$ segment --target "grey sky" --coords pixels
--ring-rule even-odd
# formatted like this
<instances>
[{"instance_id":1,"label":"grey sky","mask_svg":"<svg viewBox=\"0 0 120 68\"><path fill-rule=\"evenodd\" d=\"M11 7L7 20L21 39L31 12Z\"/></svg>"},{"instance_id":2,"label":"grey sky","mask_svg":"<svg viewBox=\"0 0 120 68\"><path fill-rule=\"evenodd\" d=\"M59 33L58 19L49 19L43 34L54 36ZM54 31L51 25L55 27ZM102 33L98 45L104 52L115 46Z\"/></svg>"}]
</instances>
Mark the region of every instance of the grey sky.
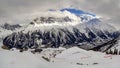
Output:
<instances>
[{"instance_id":1,"label":"grey sky","mask_svg":"<svg viewBox=\"0 0 120 68\"><path fill-rule=\"evenodd\" d=\"M20 23L20 22L22 23L29 18L32 13L43 11L50 9L57 9L69 7L79 8L79 9L94 13L98 15L103 17L103 18L108 20L108 22L116 26L117 27L119 27L120 25L120 0L0 0L0 23L3 23L7 21L14 23Z\"/></svg>"}]
</instances>

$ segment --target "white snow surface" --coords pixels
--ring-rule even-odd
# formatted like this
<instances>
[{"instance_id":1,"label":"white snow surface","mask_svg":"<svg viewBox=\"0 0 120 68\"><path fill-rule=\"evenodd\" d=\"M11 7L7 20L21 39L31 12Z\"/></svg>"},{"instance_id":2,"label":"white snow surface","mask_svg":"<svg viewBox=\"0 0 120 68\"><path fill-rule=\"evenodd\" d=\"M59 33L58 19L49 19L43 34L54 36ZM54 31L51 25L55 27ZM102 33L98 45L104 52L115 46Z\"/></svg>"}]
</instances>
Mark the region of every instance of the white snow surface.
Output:
<instances>
[{"instance_id":1,"label":"white snow surface","mask_svg":"<svg viewBox=\"0 0 120 68\"><path fill-rule=\"evenodd\" d=\"M73 47L68 49L62 48L49 48L45 49L40 53L36 53L34 54L30 52L30 50L22 52L20 52L17 50L16 49L12 50L4 50L0 48L0 68L120 68L120 56L118 55L107 55L103 53L91 51L87 51L77 47ZM46 57L51 60L49 61L51 62L49 62L42 58L42 56ZM56 54L56 56L55 57L51 55L53 55Z\"/></svg>"}]
</instances>

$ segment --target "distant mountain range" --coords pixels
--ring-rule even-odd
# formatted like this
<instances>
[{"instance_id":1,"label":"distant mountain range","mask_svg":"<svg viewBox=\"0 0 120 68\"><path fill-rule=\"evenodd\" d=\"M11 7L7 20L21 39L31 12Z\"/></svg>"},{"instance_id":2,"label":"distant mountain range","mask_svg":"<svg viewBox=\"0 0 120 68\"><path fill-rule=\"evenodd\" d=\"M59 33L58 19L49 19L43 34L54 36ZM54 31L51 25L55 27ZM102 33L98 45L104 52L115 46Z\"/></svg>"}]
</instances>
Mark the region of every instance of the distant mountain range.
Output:
<instances>
[{"instance_id":1,"label":"distant mountain range","mask_svg":"<svg viewBox=\"0 0 120 68\"><path fill-rule=\"evenodd\" d=\"M12 24L14 25L6 23L0 26L0 27L7 30L14 30L18 28L20 28L22 27L18 24L14 24L16 25Z\"/></svg>"}]
</instances>

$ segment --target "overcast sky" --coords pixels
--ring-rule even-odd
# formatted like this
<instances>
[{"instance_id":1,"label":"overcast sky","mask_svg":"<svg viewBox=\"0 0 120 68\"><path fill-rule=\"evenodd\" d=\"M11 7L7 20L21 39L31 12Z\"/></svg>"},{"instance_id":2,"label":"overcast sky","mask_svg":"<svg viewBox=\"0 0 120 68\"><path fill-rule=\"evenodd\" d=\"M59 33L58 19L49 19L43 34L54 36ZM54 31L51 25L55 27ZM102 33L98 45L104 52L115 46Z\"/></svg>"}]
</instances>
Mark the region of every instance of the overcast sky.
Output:
<instances>
[{"instance_id":1,"label":"overcast sky","mask_svg":"<svg viewBox=\"0 0 120 68\"><path fill-rule=\"evenodd\" d=\"M91 12L99 16L100 16L106 20L107 20L107 22L112 24L117 27L119 27L120 25L120 0L0 0L0 23L10 22L11 23L24 23L26 22L27 24L27 21L30 17L32 15L35 13L42 12L40 11L45 11L49 9L58 9L65 8L69 7L76 8L86 11Z\"/></svg>"}]
</instances>

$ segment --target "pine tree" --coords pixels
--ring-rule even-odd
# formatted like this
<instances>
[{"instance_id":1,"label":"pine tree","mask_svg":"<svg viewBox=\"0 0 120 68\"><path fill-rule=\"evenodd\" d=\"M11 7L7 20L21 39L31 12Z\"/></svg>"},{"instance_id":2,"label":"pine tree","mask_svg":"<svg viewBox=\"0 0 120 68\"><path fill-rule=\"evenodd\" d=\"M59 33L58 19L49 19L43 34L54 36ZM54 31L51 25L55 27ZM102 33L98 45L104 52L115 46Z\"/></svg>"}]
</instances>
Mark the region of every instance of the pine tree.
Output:
<instances>
[{"instance_id":1,"label":"pine tree","mask_svg":"<svg viewBox=\"0 0 120 68\"><path fill-rule=\"evenodd\" d=\"M109 53L109 54L113 54L113 52L110 48Z\"/></svg>"},{"instance_id":2,"label":"pine tree","mask_svg":"<svg viewBox=\"0 0 120 68\"><path fill-rule=\"evenodd\" d=\"M120 56L120 52L119 50L119 54Z\"/></svg>"},{"instance_id":3,"label":"pine tree","mask_svg":"<svg viewBox=\"0 0 120 68\"><path fill-rule=\"evenodd\" d=\"M114 52L113 54L116 55L117 55L117 54L118 51L115 47Z\"/></svg>"},{"instance_id":4,"label":"pine tree","mask_svg":"<svg viewBox=\"0 0 120 68\"><path fill-rule=\"evenodd\" d=\"M106 51L106 54L109 54L109 51Z\"/></svg>"}]
</instances>

